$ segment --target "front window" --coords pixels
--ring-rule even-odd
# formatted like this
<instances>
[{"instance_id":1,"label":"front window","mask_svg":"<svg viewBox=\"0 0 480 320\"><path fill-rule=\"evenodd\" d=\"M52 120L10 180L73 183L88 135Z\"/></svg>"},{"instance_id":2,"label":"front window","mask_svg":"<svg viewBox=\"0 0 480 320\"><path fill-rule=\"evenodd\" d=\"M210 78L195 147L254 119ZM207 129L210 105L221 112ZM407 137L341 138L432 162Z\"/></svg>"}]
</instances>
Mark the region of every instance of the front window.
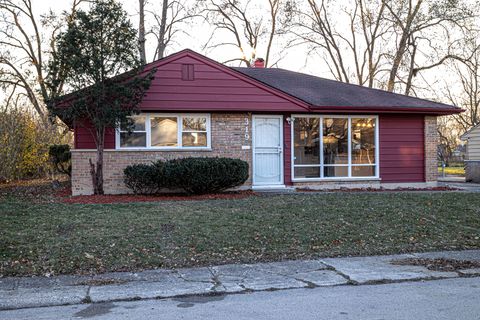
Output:
<instances>
[{"instance_id":1,"label":"front window","mask_svg":"<svg viewBox=\"0 0 480 320\"><path fill-rule=\"evenodd\" d=\"M136 148L159 149L202 148L206 148L210 147L210 115L188 114L148 114L132 117L135 123L134 130L129 132L123 128L118 129L117 139L118 143L117 148Z\"/></svg>"},{"instance_id":2,"label":"front window","mask_svg":"<svg viewBox=\"0 0 480 320\"><path fill-rule=\"evenodd\" d=\"M132 118L134 122L133 128L129 132L127 128L123 127L120 128L120 147L124 148L135 147L146 147L147 134L146 131L146 116L134 116Z\"/></svg>"},{"instance_id":3,"label":"front window","mask_svg":"<svg viewBox=\"0 0 480 320\"><path fill-rule=\"evenodd\" d=\"M150 116L151 136L151 147L178 147L178 128L177 117Z\"/></svg>"},{"instance_id":4,"label":"front window","mask_svg":"<svg viewBox=\"0 0 480 320\"><path fill-rule=\"evenodd\" d=\"M314 118L300 118L295 119L294 128L294 156L296 165L295 170L295 176L312 177L320 177L320 170L319 166L320 162L320 119Z\"/></svg>"},{"instance_id":5,"label":"front window","mask_svg":"<svg viewBox=\"0 0 480 320\"><path fill-rule=\"evenodd\" d=\"M377 122L376 117L332 116L299 116L294 118L293 127L293 168L294 179L348 178L371 177L376 177L376 128Z\"/></svg>"},{"instance_id":6,"label":"front window","mask_svg":"<svg viewBox=\"0 0 480 320\"><path fill-rule=\"evenodd\" d=\"M324 177L348 177L348 119L344 118L323 118L323 134L322 138L323 142L323 151Z\"/></svg>"},{"instance_id":7,"label":"front window","mask_svg":"<svg viewBox=\"0 0 480 320\"><path fill-rule=\"evenodd\" d=\"M351 122L352 138L351 142L352 146L352 176L374 176L375 174L376 153L375 136L375 127L376 123L375 119L369 118L352 118Z\"/></svg>"},{"instance_id":8,"label":"front window","mask_svg":"<svg viewBox=\"0 0 480 320\"><path fill-rule=\"evenodd\" d=\"M183 117L182 122L182 145L185 146L192 147L207 146L207 121L206 117L198 116L193 117Z\"/></svg>"}]
</instances>

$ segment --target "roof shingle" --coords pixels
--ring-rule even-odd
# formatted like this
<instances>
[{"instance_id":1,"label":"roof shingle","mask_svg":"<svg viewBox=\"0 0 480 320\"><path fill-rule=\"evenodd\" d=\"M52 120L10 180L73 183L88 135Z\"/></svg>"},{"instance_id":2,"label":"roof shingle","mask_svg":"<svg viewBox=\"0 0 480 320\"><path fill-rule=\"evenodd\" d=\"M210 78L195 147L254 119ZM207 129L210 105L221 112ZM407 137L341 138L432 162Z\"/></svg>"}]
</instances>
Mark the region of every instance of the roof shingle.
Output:
<instances>
[{"instance_id":1,"label":"roof shingle","mask_svg":"<svg viewBox=\"0 0 480 320\"><path fill-rule=\"evenodd\" d=\"M345 107L354 109L371 108L385 108L397 109L399 108L412 109L412 111L431 110L437 110L441 112L449 111L449 113L461 112L462 109L454 106L418 98L390 92L318 77L310 75L278 68L252 68L234 67L233 69L272 87L278 89L310 104L312 109L326 107L338 108Z\"/></svg>"}]
</instances>

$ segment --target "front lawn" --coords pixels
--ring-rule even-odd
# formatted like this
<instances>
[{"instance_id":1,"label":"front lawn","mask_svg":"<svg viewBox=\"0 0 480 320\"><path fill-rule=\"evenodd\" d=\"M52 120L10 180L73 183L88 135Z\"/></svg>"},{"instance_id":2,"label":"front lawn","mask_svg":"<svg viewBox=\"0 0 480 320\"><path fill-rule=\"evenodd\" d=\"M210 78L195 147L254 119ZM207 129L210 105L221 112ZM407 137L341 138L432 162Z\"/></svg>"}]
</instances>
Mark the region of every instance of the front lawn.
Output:
<instances>
[{"instance_id":1,"label":"front lawn","mask_svg":"<svg viewBox=\"0 0 480 320\"><path fill-rule=\"evenodd\" d=\"M413 251L480 248L480 197L474 194L454 192L384 192L380 193L321 193L253 196L243 199L187 201L168 201L122 204L75 204L34 202L10 195L0 198L0 275L59 274L135 270L146 268L181 267L213 264L311 258L333 256L384 254Z\"/></svg>"}]
</instances>

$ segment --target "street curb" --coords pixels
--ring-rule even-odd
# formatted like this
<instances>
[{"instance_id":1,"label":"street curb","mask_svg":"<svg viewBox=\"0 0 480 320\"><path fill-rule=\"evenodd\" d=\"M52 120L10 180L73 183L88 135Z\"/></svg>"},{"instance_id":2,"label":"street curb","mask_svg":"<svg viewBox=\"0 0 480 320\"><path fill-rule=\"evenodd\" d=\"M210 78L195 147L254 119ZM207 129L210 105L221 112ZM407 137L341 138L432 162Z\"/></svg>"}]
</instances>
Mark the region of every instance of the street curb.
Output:
<instances>
[{"instance_id":1,"label":"street curb","mask_svg":"<svg viewBox=\"0 0 480 320\"><path fill-rule=\"evenodd\" d=\"M435 252L382 256L336 258L327 258L315 260L291 261L251 264L224 265L208 267L171 270L160 269L132 273L126 272L112 273L90 276L63 276L48 278L37 277L31 278L0 278L0 310L7 310L123 301L158 300L197 296L219 296L257 292L326 287L372 285L408 282L429 281L456 278L480 277L480 270L475 269L461 270L454 272L432 271L420 266L394 265L390 261L406 258L433 257L480 261L480 250L460 251ZM88 285L88 279L108 283L104 285Z\"/></svg>"}]
</instances>

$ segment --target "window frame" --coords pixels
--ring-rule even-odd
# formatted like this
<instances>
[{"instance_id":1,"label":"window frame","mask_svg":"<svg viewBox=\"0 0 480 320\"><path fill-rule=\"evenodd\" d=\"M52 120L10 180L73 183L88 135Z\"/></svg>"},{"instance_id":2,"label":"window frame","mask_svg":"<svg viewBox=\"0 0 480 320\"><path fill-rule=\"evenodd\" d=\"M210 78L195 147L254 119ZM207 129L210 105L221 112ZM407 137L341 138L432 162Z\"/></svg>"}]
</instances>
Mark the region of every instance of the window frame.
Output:
<instances>
[{"instance_id":1,"label":"window frame","mask_svg":"<svg viewBox=\"0 0 480 320\"><path fill-rule=\"evenodd\" d=\"M380 180L380 165L379 152L380 148L379 137L379 119L378 115L365 115L361 114L357 115L339 115L317 114L292 114L291 116L292 122L290 126L291 134L291 176L292 182L332 181L340 181L344 180L348 181L367 180ZM321 136L319 147L320 149L320 164L295 164L295 152L294 129L295 118L319 118L319 129ZM323 132L324 120L329 118L340 118L347 119L348 125L348 164L328 165L324 165L323 144ZM356 164L352 163L352 119L366 119L364 118L375 119L375 164ZM295 178L295 168L299 168L301 167L311 167L320 168L320 177L308 178ZM348 175L341 177L324 177L326 167L348 167ZM375 167L375 176L352 176L352 168L357 166Z\"/></svg>"},{"instance_id":2,"label":"window frame","mask_svg":"<svg viewBox=\"0 0 480 320\"><path fill-rule=\"evenodd\" d=\"M140 113L139 115L135 115L132 117L139 116L145 116L146 146L147 147L120 147L120 132L125 132L120 130L119 125L116 129L115 146L116 150L135 150L167 151L177 151L186 150L190 151L205 150L211 150L211 115L207 113ZM161 146L159 147L151 145L151 118L155 117L168 117L177 119L177 146L174 147L170 146ZM183 130L183 117L206 117L206 123L207 146L183 146L182 136ZM199 133L204 131L195 131Z\"/></svg>"},{"instance_id":3,"label":"window frame","mask_svg":"<svg viewBox=\"0 0 480 320\"><path fill-rule=\"evenodd\" d=\"M145 147L121 147L120 138L121 140L121 134L124 133L128 133L128 131L126 130L121 130L121 126L118 126L117 130L116 131L116 143L118 140L118 148L124 149L135 148L145 148L148 144L148 143L147 122L148 118L142 114L137 114L139 115L134 115L130 118L144 118L145 123L144 124L144 130L132 130L131 133L145 133Z\"/></svg>"}]
</instances>

